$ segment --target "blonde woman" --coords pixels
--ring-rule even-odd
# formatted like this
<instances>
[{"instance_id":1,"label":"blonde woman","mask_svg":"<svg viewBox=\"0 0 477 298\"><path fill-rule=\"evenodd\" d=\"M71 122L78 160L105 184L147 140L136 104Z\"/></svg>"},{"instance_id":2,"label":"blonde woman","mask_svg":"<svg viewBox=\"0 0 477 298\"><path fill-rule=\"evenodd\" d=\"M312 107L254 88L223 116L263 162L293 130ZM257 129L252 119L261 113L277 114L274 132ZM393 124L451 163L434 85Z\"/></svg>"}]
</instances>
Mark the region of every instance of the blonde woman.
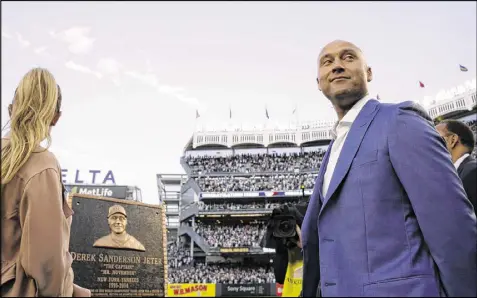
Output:
<instances>
[{"instance_id":1,"label":"blonde woman","mask_svg":"<svg viewBox=\"0 0 477 298\"><path fill-rule=\"evenodd\" d=\"M10 131L1 142L1 228L1 296L31 297L36 296L90 296L89 290L73 285L72 258L68 251L72 211L65 202L60 168L55 156L39 144L46 139L50 145L50 127L55 126L61 115L61 91L51 73L45 69L35 68L25 75L16 89L13 101L9 106L10 122Z\"/></svg>"}]
</instances>

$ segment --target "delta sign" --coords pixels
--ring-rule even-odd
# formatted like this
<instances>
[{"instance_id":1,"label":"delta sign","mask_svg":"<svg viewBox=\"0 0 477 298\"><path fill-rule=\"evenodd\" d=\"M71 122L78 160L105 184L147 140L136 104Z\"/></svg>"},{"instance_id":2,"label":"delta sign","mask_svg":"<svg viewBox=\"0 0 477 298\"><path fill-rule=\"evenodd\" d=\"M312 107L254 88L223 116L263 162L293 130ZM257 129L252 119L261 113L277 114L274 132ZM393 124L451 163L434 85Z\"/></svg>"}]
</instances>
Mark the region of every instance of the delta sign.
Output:
<instances>
[{"instance_id":1,"label":"delta sign","mask_svg":"<svg viewBox=\"0 0 477 298\"><path fill-rule=\"evenodd\" d=\"M104 185L116 185L115 177L112 170L82 170L78 169L74 170L66 169L62 169L62 180L64 184L78 184L95 185L99 184Z\"/></svg>"}]
</instances>

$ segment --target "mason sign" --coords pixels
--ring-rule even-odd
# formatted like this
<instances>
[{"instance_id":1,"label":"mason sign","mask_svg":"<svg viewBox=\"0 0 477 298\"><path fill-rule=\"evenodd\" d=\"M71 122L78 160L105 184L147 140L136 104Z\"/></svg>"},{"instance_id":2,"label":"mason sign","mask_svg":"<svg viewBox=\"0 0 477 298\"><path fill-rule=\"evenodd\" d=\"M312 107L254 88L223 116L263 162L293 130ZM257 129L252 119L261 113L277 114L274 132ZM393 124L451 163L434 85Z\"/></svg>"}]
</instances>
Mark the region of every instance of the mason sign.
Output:
<instances>
[{"instance_id":1,"label":"mason sign","mask_svg":"<svg viewBox=\"0 0 477 298\"><path fill-rule=\"evenodd\" d=\"M65 185L69 193L74 194L81 194L112 198L121 199L126 199L127 195L127 186L120 186L98 185Z\"/></svg>"}]
</instances>

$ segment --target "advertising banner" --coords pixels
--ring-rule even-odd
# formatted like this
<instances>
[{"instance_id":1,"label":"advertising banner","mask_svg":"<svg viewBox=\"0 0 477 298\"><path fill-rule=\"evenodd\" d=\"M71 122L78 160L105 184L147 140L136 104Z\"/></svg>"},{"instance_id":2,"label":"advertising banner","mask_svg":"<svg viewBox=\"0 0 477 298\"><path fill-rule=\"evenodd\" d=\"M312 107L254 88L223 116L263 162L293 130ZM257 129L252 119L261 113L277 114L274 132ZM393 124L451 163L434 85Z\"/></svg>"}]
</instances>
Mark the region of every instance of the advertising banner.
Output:
<instances>
[{"instance_id":1,"label":"advertising banner","mask_svg":"<svg viewBox=\"0 0 477 298\"><path fill-rule=\"evenodd\" d=\"M97 170L85 170L75 169L77 170L62 169L62 180L64 184L71 184L69 183L78 184L110 184L115 185L116 183L115 177L112 170L105 171Z\"/></svg>"},{"instance_id":2,"label":"advertising banner","mask_svg":"<svg viewBox=\"0 0 477 298\"><path fill-rule=\"evenodd\" d=\"M285 196L302 196L302 191L300 190L298 191L286 191L284 195ZM304 194L307 195L311 195L313 191L314 190L306 190L305 188Z\"/></svg>"},{"instance_id":3,"label":"advertising banner","mask_svg":"<svg viewBox=\"0 0 477 298\"><path fill-rule=\"evenodd\" d=\"M246 253L250 252L250 249L247 247L229 247L231 248L226 247L222 247L221 249L220 247L220 252L223 253Z\"/></svg>"},{"instance_id":4,"label":"advertising banner","mask_svg":"<svg viewBox=\"0 0 477 298\"><path fill-rule=\"evenodd\" d=\"M221 288L221 296L239 296L243 297L250 296L270 296L269 289L269 284L231 284L220 284Z\"/></svg>"},{"instance_id":5,"label":"advertising banner","mask_svg":"<svg viewBox=\"0 0 477 298\"><path fill-rule=\"evenodd\" d=\"M167 297L216 297L216 285L208 283L206 284L168 284Z\"/></svg>"},{"instance_id":6,"label":"advertising banner","mask_svg":"<svg viewBox=\"0 0 477 298\"><path fill-rule=\"evenodd\" d=\"M199 197L203 199L214 198L237 198L268 197L300 197L303 195L301 190L294 191L268 191L246 192L223 192L219 193L215 192L202 192ZM304 193L306 195L311 195L313 190L305 190Z\"/></svg>"},{"instance_id":7,"label":"advertising banner","mask_svg":"<svg viewBox=\"0 0 477 298\"><path fill-rule=\"evenodd\" d=\"M213 192L207 193L203 192L200 196L202 198L232 198L251 197L256 197L260 196L258 192L223 192L219 193Z\"/></svg>"},{"instance_id":8,"label":"advertising banner","mask_svg":"<svg viewBox=\"0 0 477 298\"><path fill-rule=\"evenodd\" d=\"M283 286L282 295L284 297L299 297L302 290L303 272L303 256L300 248L296 247L288 250L288 264L285 278L285 282Z\"/></svg>"},{"instance_id":9,"label":"advertising banner","mask_svg":"<svg viewBox=\"0 0 477 298\"><path fill-rule=\"evenodd\" d=\"M90 195L120 199L126 199L127 193L127 186L121 186L99 185L71 185L65 185L68 192L74 194L81 194Z\"/></svg>"}]
</instances>

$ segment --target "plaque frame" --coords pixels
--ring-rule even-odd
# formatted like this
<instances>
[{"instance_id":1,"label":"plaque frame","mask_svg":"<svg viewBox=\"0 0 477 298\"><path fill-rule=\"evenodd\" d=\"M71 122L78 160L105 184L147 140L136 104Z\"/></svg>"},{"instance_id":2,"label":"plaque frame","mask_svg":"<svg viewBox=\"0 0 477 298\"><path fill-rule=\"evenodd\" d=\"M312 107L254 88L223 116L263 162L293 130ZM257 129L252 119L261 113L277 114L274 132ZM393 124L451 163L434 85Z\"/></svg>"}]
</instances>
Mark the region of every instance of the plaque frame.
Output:
<instances>
[{"instance_id":1,"label":"plaque frame","mask_svg":"<svg viewBox=\"0 0 477 298\"><path fill-rule=\"evenodd\" d=\"M162 249L163 253L164 275L164 285L163 292L165 298L167 295L167 291L169 282L168 279L168 270L167 247L167 234L166 213L165 206L133 201L129 200L98 196L83 194L73 193L69 193L67 197L67 203L70 208L74 211L72 204L74 197L85 199L101 200L104 201L122 204L141 206L158 209L160 210L162 218L162 242L163 246ZM70 236L71 239L71 233Z\"/></svg>"}]
</instances>

